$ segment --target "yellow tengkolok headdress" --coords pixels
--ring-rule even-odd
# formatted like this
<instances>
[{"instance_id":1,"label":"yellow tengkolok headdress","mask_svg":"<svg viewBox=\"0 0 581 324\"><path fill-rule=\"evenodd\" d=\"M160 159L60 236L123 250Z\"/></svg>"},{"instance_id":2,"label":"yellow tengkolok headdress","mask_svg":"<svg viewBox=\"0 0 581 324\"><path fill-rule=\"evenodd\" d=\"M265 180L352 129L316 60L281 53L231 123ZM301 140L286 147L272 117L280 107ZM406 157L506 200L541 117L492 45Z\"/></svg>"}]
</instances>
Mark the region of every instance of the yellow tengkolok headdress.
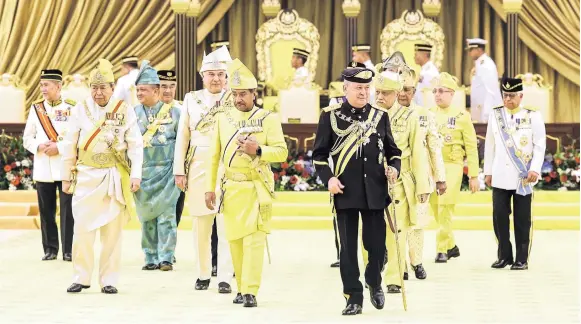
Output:
<instances>
[{"instance_id":1,"label":"yellow tengkolok headdress","mask_svg":"<svg viewBox=\"0 0 581 324\"><path fill-rule=\"evenodd\" d=\"M230 89L257 89L257 81L253 74L239 59L234 59L228 66L227 72L229 76L229 85Z\"/></svg>"},{"instance_id":2,"label":"yellow tengkolok headdress","mask_svg":"<svg viewBox=\"0 0 581 324\"><path fill-rule=\"evenodd\" d=\"M95 84L114 83L115 81L113 71L113 67L111 63L107 60L103 59L99 59L99 63L97 67L90 72L89 79L89 84Z\"/></svg>"}]
</instances>

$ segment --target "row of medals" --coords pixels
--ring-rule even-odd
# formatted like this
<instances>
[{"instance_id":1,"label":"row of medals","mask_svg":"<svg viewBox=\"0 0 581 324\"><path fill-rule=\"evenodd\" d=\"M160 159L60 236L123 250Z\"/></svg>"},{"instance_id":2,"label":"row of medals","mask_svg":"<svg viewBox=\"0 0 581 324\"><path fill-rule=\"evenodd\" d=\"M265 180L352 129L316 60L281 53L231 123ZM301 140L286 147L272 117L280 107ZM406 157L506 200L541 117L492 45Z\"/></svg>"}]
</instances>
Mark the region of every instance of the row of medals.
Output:
<instances>
[{"instance_id":1,"label":"row of medals","mask_svg":"<svg viewBox=\"0 0 581 324\"><path fill-rule=\"evenodd\" d=\"M173 122L173 118L169 117L169 112L165 117L167 118L161 119L156 119L150 111L148 118L148 122L151 123L146 128L150 129L156 126L155 125L154 122L157 121L159 125L157 138L160 144L165 144L167 140L167 139L163 133L165 132L167 128L164 124L168 124Z\"/></svg>"}]
</instances>

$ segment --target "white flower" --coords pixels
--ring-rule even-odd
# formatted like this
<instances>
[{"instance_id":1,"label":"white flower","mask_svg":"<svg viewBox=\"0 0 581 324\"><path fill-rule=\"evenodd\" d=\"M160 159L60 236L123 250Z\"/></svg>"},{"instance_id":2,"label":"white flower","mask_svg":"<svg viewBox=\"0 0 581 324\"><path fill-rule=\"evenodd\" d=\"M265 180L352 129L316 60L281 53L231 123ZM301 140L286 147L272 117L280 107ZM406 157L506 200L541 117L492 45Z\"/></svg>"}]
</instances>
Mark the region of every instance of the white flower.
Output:
<instances>
[{"instance_id":1,"label":"white flower","mask_svg":"<svg viewBox=\"0 0 581 324\"><path fill-rule=\"evenodd\" d=\"M33 190L34 189L32 185L30 184L26 184L25 187L27 190Z\"/></svg>"},{"instance_id":2,"label":"white flower","mask_svg":"<svg viewBox=\"0 0 581 324\"><path fill-rule=\"evenodd\" d=\"M14 174L11 172L6 174L6 178L8 181L12 181L14 178Z\"/></svg>"},{"instance_id":3,"label":"white flower","mask_svg":"<svg viewBox=\"0 0 581 324\"><path fill-rule=\"evenodd\" d=\"M316 182L318 185L322 185L323 183L319 177L317 177Z\"/></svg>"},{"instance_id":4,"label":"white flower","mask_svg":"<svg viewBox=\"0 0 581 324\"><path fill-rule=\"evenodd\" d=\"M561 187L556 191L568 191L568 189L564 186L562 187Z\"/></svg>"},{"instance_id":5,"label":"white flower","mask_svg":"<svg viewBox=\"0 0 581 324\"><path fill-rule=\"evenodd\" d=\"M9 191L16 191L17 189L14 185L10 184L9 187Z\"/></svg>"},{"instance_id":6,"label":"white flower","mask_svg":"<svg viewBox=\"0 0 581 324\"><path fill-rule=\"evenodd\" d=\"M21 161L21 165L24 167L30 167L30 161L26 159Z\"/></svg>"},{"instance_id":7,"label":"white flower","mask_svg":"<svg viewBox=\"0 0 581 324\"><path fill-rule=\"evenodd\" d=\"M21 163L22 162L16 161L15 163L17 167L20 167Z\"/></svg>"},{"instance_id":8,"label":"white flower","mask_svg":"<svg viewBox=\"0 0 581 324\"><path fill-rule=\"evenodd\" d=\"M295 185L293 190L296 191L301 191L301 189L299 185Z\"/></svg>"},{"instance_id":9,"label":"white flower","mask_svg":"<svg viewBox=\"0 0 581 324\"><path fill-rule=\"evenodd\" d=\"M307 153L308 158L309 157L312 157L313 151L311 150L310 149Z\"/></svg>"},{"instance_id":10,"label":"white flower","mask_svg":"<svg viewBox=\"0 0 581 324\"><path fill-rule=\"evenodd\" d=\"M283 176L281 181L281 185L284 186L287 184L290 179L290 176L285 176L287 175Z\"/></svg>"}]
</instances>

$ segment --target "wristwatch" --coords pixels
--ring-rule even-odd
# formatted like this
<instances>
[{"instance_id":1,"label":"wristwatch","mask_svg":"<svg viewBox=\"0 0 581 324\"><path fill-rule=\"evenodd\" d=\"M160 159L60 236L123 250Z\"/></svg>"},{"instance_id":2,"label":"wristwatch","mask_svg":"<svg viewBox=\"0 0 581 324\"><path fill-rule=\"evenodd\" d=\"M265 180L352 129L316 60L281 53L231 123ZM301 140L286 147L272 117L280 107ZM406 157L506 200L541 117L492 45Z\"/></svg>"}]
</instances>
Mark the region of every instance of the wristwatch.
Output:
<instances>
[{"instance_id":1,"label":"wristwatch","mask_svg":"<svg viewBox=\"0 0 581 324\"><path fill-rule=\"evenodd\" d=\"M260 146L259 145L256 151L256 154L257 156L261 156L262 154L262 150Z\"/></svg>"}]
</instances>

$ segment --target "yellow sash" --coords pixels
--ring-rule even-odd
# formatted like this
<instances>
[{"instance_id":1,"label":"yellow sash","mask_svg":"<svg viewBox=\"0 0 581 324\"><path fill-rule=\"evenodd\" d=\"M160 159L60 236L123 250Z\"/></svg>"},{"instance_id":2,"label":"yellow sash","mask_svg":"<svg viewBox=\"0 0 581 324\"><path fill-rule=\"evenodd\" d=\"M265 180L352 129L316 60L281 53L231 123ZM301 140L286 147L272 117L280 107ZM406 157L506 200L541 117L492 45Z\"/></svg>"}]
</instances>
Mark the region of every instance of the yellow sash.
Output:
<instances>
[{"instance_id":1,"label":"yellow sash","mask_svg":"<svg viewBox=\"0 0 581 324\"><path fill-rule=\"evenodd\" d=\"M116 160L116 166L120 174L123 196L126 203L126 207L130 217L134 217L137 216L133 193L131 192L130 171L131 169L124 156L119 152L113 152ZM104 117L99 120L92 131L92 135L81 145L82 149L85 153L79 154L79 158L76 164L83 164L82 157L92 156L91 152L93 151L94 147L99 141L94 140L100 136L104 136L100 129L105 125L106 118ZM111 106L115 108L108 112L115 114L123 104L123 101L118 100L116 104ZM71 186L71 192L74 192L74 183ZM76 174L72 176L76 179ZM116 136L114 140L117 140ZM91 164L89 161L87 164ZM76 170L72 172L76 173Z\"/></svg>"},{"instance_id":2,"label":"yellow sash","mask_svg":"<svg viewBox=\"0 0 581 324\"><path fill-rule=\"evenodd\" d=\"M372 120L371 124L367 130L361 138L357 136L352 136L347 139L345 144L343 148L339 153L339 157L335 166L334 174L337 178L343 173L349 161L353 155L357 150L361 144L361 141L367 139L374 131L379 121L383 115L382 111L375 109L369 114L368 120Z\"/></svg>"},{"instance_id":3,"label":"yellow sash","mask_svg":"<svg viewBox=\"0 0 581 324\"><path fill-rule=\"evenodd\" d=\"M170 110L173 106L169 104L163 104L163 105L157 115L155 120L147 126L147 130L143 135L143 139L144 147L150 147L151 145L150 143L153 137L157 131L160 125L159 120L164 118L168 115Z\"/></svg>"}]
</instances>

